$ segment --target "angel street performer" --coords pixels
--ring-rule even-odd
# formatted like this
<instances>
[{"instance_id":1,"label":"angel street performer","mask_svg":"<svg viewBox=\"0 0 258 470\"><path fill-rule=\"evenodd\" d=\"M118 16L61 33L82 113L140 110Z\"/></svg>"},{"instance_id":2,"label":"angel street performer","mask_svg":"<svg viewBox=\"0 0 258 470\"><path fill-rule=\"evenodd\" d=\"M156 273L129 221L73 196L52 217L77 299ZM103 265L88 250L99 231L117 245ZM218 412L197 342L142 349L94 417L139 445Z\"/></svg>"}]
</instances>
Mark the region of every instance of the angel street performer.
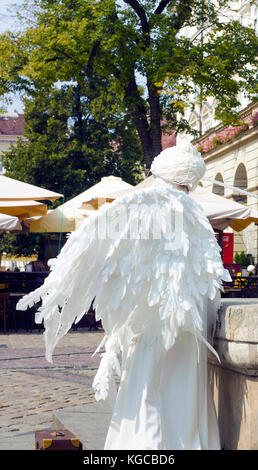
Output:
<instances>
[{"instance_id":1,"label":"angel street performer","mask_svg":"<svg viewBox=\"0 0 258 470\"><path fill-rule=\"evenodd\" d=\"M110 204L105 204L72 233L57 258L51 261L51 271L42 286L19 301L18 308L25 309L42 299L42 305L36 314L36 322L40 323L44 320L45 331L46 357L51 362L54 349L58 342L70 329L74 321L79 321L95 297L96 321L101 320L106 335L98 350L103 351L98 371L93 382L96 400L109 400L113 405L113 412L105 444L105 449L174 450L221 449L216 415L207 376L207 347L216 354L211 345L211 333L214 328L220 303L220 291L223 279L230 280L229 274L223 267L219 248L211 226L202 209L188 194L196 188L205 171L205 165L200 154L189 142L184 141L173 147L163 151L152 161L151 172L155 179L152 185L125 194ZM115 378L120 375L120 384L117 391Z\"/></svg>"}]
</instances>

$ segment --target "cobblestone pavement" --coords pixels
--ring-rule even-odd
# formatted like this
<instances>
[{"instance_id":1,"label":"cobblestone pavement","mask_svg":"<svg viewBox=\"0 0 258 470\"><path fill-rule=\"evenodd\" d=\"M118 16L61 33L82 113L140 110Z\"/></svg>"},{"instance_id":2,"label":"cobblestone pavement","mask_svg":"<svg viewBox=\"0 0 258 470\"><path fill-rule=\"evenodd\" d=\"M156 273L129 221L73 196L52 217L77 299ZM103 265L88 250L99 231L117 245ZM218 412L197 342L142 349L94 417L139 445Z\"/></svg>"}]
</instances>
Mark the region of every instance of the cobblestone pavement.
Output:
<instances>
[{"instance_id":1,"label":"cobblestone pavement","mask_svg":"<svg viewBox=\"0 0 258 470\"><path fill-rule=\"evenodd\" d=\"M104 335L103 330L93 331L81 328L70 332L60 341L54 352L53 363L48 363L45 358L44 340L43 334L37 331L30 333L20 332L0 335L0 440L19 434L33 432L37 429L50 428L54 411L73 406L82 405L94 401L94 395L91 385L99 363L100 358L99 354L91 357Z\"/></svg>"}]
</instances>

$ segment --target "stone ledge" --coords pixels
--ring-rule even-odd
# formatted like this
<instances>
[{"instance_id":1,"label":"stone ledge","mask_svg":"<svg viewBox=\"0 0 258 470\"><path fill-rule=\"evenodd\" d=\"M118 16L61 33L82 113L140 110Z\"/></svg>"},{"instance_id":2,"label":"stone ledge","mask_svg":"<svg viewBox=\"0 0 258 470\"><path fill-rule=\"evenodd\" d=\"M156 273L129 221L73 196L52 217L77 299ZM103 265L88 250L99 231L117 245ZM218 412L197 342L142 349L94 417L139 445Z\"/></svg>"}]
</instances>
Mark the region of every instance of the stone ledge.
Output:
<instances>
[{"instance_id":1,"label":"stone ledge","mask_svg":"<svg viewBox=\"0 0 258 470\"><path fill-rule=\"evenodd\" d=\"M216 333L216 338L225 339L236 342L258 343L258 298L256 302L251 303L233 304L223 304L219 312L219 324Z\"/></svg>"},{"instance_id":2,"label":"stone ledge","mask_svg":"<svg viewBox=\"0 0 258 470\"><path fill-rule=\"evenodd\" d=\"M219 315L219 320L215 336L214 346L219 355L221 362L220 366L224 368L233 370L249 376L258 376L258 299L227 299L227 302L223 300ZM218 365L217 361L209 354L209 363Z\"/></svg>"}]
</instances>

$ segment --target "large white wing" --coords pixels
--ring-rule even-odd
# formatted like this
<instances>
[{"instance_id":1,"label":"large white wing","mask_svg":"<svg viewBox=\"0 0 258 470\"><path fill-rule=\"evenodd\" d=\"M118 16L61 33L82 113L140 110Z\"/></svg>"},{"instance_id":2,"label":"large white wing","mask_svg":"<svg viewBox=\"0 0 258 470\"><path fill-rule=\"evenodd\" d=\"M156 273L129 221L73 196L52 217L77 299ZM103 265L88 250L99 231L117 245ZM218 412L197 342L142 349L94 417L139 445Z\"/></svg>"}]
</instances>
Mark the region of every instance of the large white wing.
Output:
<instances>
[{"instance_id":1,"label":"large white wing","mask_svg":"<svg viewBox=\"0 0 258 470\"><path fill-rule=\"evenodd\" d=\"M186 194L176 189L171 185L160 181L150 187L126 195L110 204L106 204L93 216L88 219L71 235L58 257L53 261L49 275L42 286L19 301L17 309L25 309L42 299L42 305L36 315L36 322L44 321L45 328L46 358L51 361L53 351L60 338L68 332L74 321L78 322L89 308L92 301L95 296L96 319L101 321L108 337L113 337L128 321L135 335L143 333L147 342L152 341L155 336L161 336L161 348L168 349L173 345L180 328L188 329L198 336L202 336L203 322L202 316L204 299L208 297L213 301L221 287L221 281L226 274L221 259L220 250L212 229L200 206Z\"/></svg>"}]
</instances>

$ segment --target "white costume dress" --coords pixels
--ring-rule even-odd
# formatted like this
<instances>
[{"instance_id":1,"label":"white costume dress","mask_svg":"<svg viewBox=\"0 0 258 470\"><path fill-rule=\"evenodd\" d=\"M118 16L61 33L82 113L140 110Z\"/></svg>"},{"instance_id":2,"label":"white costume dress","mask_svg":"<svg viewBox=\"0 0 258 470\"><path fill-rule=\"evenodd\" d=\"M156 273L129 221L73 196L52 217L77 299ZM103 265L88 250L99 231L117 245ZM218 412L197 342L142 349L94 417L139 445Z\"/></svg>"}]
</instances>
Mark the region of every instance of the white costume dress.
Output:
<instances>
[{"instance_id":1,"label":"white costume dress","mask_svg":"<svg viewBox=\"0 0 258 470\"><path fill-rule=\"evenodd\" d=\"M206 340L215 324L220 301L220 290L223 279L229 279L221 261L220 250L212 229L200 206L174 184L184 184L192 191L205 171L205 166L199 153L189 144L185 143L162 152L154 161L151 170L157 178L152 186L125 195L111 204L105 204L95 215L84 222L70 237L59 255L51 264L51 271L43 286L19 301L18 308L25 309L42 299L42 306L36 314L36 321L45 325L46 358L51 361L54 348L62 336L68 332L74 321L79 321L95 297L96 320L100 319L107 335L101 345L105 348L93 385L97 400L109 400L114 407L104 449L149 449L153 450L200 449L220 449L219 436L216 416L207 378L207 346L212 349ZM117 394L114 375L120 376L120 386Z\"/></svg>"}]
</instances>

